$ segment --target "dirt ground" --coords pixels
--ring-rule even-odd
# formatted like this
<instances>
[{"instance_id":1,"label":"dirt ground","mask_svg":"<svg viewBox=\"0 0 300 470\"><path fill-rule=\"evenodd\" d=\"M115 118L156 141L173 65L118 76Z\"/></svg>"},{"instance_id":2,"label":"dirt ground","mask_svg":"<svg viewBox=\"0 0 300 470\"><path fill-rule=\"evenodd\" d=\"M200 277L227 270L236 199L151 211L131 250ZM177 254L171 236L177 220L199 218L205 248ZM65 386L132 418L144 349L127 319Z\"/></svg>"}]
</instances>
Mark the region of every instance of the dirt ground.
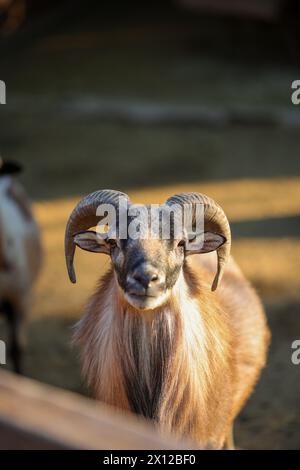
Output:
<instances>
[{"instance_id":1,"label":"dirt ground","mask_svg":"<svg viewBox=\"0 0 300 470\"><path fill-rule=\"evenodd\" d=\"M173 17L163 13L158 23L151 14L142 24L137 18L113 24L89 12L67 22L47 26L42 34L25 35L23 40L1 49L0 78L7 82L7 106L0 108L0 151L2 156L22 161L26 169L22 180L35 201L34 210L42 231L45 253L43 270L35 289L31 315L29 321L25 374L38 380L81 393L88 393L81 381L77 353L70 345L73 324L78 319L98 277L108 265L105 258L81 253L77 255L78 284L71 287L66 274L63 252L64 227L69 214L81 194L105 187L126 190L139 202L156 202L179 190L195 190L205 192L216 199L224 208L232 224L233 234L233 254L262 297L266 307L272 338L268 362L254 393L237 421L235 431L237 446L247 449L300 449L300 367L291 363L291 343L300 337L300 237L300 160L298 156L300 141L299 129L292 127L280 128L261 125L220 127L128 124L100 118L92 113L72 113L74 102L88 106L93 98L110 102L192 104L203 105L210 109L239 107L244 109L285 110L290 108L290 84L299 74L298 67L288 62L284 45L274 28L265 29L252 25L233 24L228 27L215 20L198 21L187 16L180 22L176 13ZM6 326L0 319L0 339L6 339Z\"/></svg>"}]
</instances>

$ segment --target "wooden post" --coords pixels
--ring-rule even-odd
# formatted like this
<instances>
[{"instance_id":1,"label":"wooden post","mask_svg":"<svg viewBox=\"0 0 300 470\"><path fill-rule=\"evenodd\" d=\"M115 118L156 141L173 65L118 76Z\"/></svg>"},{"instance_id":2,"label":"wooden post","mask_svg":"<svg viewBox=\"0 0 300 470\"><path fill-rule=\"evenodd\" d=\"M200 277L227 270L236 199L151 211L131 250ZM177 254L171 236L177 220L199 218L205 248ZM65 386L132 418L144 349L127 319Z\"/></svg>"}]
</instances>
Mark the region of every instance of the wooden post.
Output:
<instances>
[{"instance_id":1,"label":"wooden post","mask_svg":"<svg viewBox=\"0 0 300 470\"><path fill-rule=\"evenodd\" d=\"M180 442L169 436L163 436L152 423L128 413L122 413L108 406L73 393L54 388L20 376L0 370L0 449L104 449L108 450L143 449L192 449L191 444Z\"/></svg>"}]
</instances>

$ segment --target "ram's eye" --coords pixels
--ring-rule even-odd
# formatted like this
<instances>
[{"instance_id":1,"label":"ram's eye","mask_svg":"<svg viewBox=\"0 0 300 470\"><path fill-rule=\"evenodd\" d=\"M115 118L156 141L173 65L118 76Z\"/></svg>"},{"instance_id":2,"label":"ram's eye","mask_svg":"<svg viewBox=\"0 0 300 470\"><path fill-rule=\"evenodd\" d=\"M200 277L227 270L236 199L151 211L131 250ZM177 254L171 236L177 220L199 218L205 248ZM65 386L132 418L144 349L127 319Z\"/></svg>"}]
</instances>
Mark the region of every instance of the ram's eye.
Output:
<instances>
[{"instance_id":1,"label":"ram's eye","mask_svg":"<svg viewBox=\"0 0 300 470\"><path fill-rule=\"evenodd\" d=\"M177 245L179 247L184 247L185 245L185 240L180 240Z\"/></svg>"}]
</instances>

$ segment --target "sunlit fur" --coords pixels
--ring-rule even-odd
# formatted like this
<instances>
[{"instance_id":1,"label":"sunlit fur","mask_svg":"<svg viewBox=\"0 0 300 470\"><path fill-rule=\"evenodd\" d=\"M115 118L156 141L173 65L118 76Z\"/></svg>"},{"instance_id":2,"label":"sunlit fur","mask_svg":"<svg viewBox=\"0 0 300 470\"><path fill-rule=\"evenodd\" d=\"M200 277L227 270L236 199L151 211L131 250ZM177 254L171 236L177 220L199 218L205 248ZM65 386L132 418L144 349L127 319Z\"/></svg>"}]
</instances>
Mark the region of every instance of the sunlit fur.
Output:
<instances>
[{"instance_id":1,"label":"sunlit fur","mask_svg":"<svg viewBox=\"0 0 300 470\"><path fill-rule=\"evenodd\" d=\"M160 428L195 440L198 446L220 448L228 442L233 421L251 392L265 361L268 338L268 332L262 307L256 295L231 259L221 284L216 293L210 292L216 262L208 255L194 255L187 265L185 261L178 279L167 300L163 305L153 310L144 311L136 310L127 302L117 282L114 271L110 270L104 277L89 304L85 315L78 324L75 339L82 352L83 373L96 398L119 408L136 412L156 421Z\"/></svg>"}]
</instances>

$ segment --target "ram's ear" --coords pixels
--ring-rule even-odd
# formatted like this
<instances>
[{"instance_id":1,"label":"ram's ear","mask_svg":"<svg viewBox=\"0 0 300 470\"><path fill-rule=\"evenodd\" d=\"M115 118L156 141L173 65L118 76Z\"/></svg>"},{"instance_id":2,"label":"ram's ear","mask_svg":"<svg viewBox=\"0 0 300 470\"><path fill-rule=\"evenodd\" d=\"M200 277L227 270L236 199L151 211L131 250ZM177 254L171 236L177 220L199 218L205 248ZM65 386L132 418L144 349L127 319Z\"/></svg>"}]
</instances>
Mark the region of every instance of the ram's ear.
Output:
<instances>
[{"instance_id":1,"label":"ram's ear","mask_svg":"<svg viewBox=\"0 0 300 470\"><path fill-rule=\"evenodd\" d=\"M204 240L202 234L201 238L196 236L188 241L186 245L186 255L196 254L203 253L208 253L216 250L226 242L226 238L218 233L208 232L204 232Z\"/></svg>"},{"instance_id":2,"label":"ram's ear","mask_svg":"<svg viewBox=\"0 0 300 470\"><path fill-rule=\"evenodd\" d=\"M106 242L100 235L93 231L84 231L76 233L73 237L74 242L77 246L86 251L101 253L110 254L110 250L109 246Z\"/></svg>"}]
</instances>

